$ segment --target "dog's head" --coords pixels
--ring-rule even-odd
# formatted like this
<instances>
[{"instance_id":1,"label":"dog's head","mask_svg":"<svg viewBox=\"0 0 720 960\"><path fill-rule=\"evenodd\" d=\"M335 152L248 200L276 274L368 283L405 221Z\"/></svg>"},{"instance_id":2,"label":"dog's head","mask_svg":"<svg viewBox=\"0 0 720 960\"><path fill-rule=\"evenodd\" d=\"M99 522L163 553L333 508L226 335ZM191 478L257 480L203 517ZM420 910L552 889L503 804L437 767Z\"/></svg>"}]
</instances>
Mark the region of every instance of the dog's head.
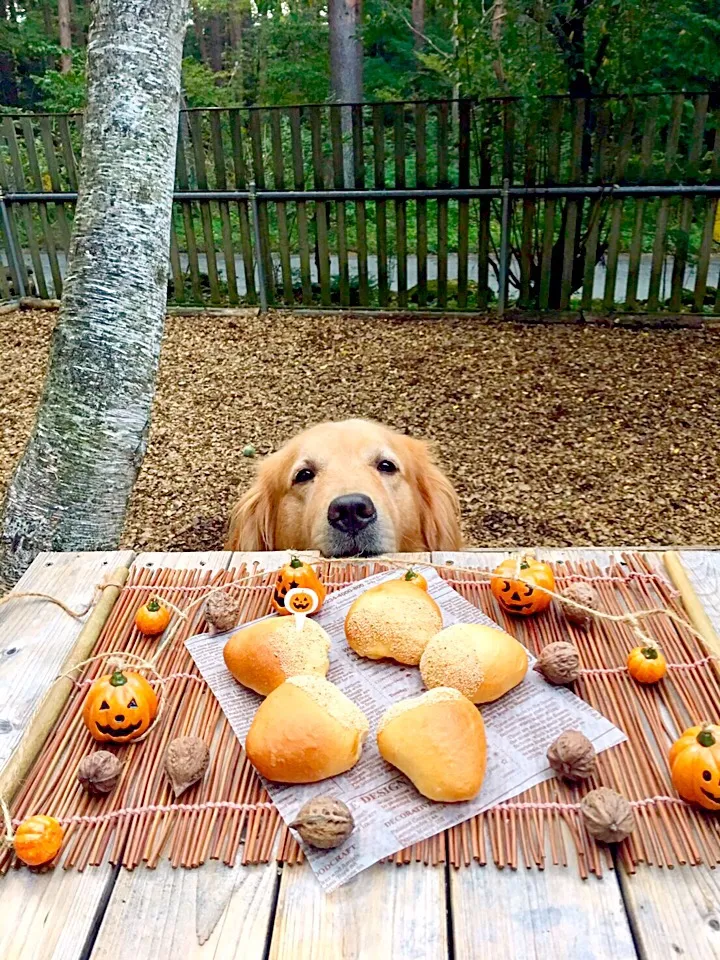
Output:
<instances>
[{"instance_id":1,"label":"dog's head","mask_svg":"<svg viewBox=\"0 0 720 960\"><path fill-rule=\"evenodd\" d=\"M458 521L458 501L451 484L432 461L426 443L393 432L378 424L359 419L319 425L299 435L261 464L255 484L233 509L227 547L234 550L317 549L327 556L375 555L380 553L459 549L461 539Z\"/></svg>"}]
</instances>

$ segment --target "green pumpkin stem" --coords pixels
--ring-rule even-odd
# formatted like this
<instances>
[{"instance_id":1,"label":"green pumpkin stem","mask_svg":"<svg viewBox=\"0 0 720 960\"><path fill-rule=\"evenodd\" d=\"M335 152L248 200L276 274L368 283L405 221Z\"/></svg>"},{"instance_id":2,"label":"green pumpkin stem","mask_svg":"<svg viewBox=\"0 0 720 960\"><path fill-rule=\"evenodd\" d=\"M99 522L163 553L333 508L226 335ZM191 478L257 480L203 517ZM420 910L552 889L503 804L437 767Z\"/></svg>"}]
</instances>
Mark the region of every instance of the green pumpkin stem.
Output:
<instances>
[{"instance_id":1,"label":"green pumpkin stem","mask_svg":"<svg viewBox=\"0 0 720 960\"><path fill-rule=\"evenodd\" d=\"M715 746L716 740L710 729L710 724L706 723L696 738L697 742L704 747L710 747Z\"/></svg>"},{"instance_id":2,"label":"green pumpkin stem","mask_svg":"<svg viewBox=\"0 0 720 960\"><path fill-rule=\"evenodd\" d=\"M148 601L146 605L147 610L151 612L157 612L160 608L160 603L156 597L151 597Z\"/></svg>"},{"instance_id":3,"label":"green pumpkin stem","mask_svg":"<svg viewBox=\"0 0 720 960\"><path fill-rule=\"evenodd\" d=\"M641 652L644 657L649 660L654 660L658 658L658 651L656 647L650 646L645 647L641 648Z\"/></svg>"},{"instance_id":4,"label":"green pumpkin stem","mask_svg":"<svg viewBox=\"0 0 720 960\"><path fill-rule=\"evenodd\" d=\"M303 566L303 562L297 556L293 556L290 561L290 568L297 569Z\"/></svg>"},{"instance_id":5,"label":"green pumpkin stem","mask_svg":"<svg viewBox=\"0 0 720 960\"><path fill-rule=\"evenodd\" d=\"M407 581L411 581L418 578L418 574L410 567L403 578Z\"/></svg>"},{"instance_id":6,"label":"green pumpkin stem","mask_svg":"<svg viewBox=\"0 0 720 960\"><path fill-rule=\"evenodd\" d=\"M124 685L128 682L126 677L120 668L117 668L113 673L110 678L110 684L114 687L118 687Z\"/></svg>"},{"instance_id":7,"label":"green pumpkin stem","mask_svg":"<svg viewBox=\"0 0 720 960\"><path fill-rule=\"evenodd\" d=\"M530 565L526 560L522 560L520 567L521 570L529 569Z\"/></svg>"}]
</instances>

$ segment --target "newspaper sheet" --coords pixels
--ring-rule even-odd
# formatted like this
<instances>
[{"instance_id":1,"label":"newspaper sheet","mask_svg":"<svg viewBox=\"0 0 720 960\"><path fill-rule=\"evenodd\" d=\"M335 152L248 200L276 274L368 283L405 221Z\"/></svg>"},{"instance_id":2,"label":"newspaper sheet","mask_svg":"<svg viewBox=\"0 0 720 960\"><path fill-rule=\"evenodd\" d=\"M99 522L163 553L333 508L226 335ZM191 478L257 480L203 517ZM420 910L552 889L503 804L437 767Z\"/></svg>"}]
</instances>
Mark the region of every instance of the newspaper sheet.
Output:
<instances>
[{"instance_id":1,"label":"newspaper sheet","mask_svg":"<svg viewBox=\"0 0 720 960\"><path fill-rule=\"evenodd\" d=\"M342 847L328 851L303 848L323 889L328 893L377 861L455 825L553 776L546 759L547 748L560 733L571 728L583 732L600 752L627 739L618 728L566 688L551 686L532 670L533 656L525 681L498 701L481 707L487 736L487 772L480 792L472 801L443 805L423 798L403 775L379 756L374 735L383 712L392 704L424 691L418 668L360 658L346 645L343 623L350 604L364 591L381 581L399 576L397 570L361 580L329 596L315 619L329 633L332 643L329 679L364 711L370 721L370 732L357 766L339 777L307 785L264 784L285 822L291 822L307 799L328 794L344 801L350 807L357 827ZM262 697L238 684L227 670L221 653L228 634L197 635L185 641L187 648L224 711L236 735L243 743ZM444 626L459 623L478 623L500 628L441 579L432 568L420 568L427 579L429 591L442 610Z\"/></svg>"}]
</instances>

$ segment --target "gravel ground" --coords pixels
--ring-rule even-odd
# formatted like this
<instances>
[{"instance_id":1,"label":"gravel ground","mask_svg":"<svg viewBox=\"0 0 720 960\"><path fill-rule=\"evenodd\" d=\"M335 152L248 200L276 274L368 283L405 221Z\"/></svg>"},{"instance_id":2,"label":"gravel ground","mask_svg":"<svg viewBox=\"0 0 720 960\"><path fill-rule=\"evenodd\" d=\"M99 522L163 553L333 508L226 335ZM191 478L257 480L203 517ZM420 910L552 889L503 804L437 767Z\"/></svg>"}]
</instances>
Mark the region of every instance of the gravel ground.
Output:
<instances>
[{"instance_id":1,"label":"gravel ground","mask_svg":"<svg viewBox=\"0 0 720 960\"><path fill-rule=\"evenodd\" d=\"M370 417L436 443L439 458L460 492L466 540L474 545L703 544L720 543L720 406L716 401L720 376L720 332L604 330L569 326L484 325L471 319L414 320L274 315L264 319L250 316L178 317L168 319L149 449L133 495L124 537L125 544L142 549L205 550L221 547L228 510L238 490L250 484L255 463L240 454L248 442L264 455L309 423L351 416ZM27 435L39 397L54 314L28 312L0 317L2 431L0 435L0 486L4 486Z\"/></svg>"}]
</instances>

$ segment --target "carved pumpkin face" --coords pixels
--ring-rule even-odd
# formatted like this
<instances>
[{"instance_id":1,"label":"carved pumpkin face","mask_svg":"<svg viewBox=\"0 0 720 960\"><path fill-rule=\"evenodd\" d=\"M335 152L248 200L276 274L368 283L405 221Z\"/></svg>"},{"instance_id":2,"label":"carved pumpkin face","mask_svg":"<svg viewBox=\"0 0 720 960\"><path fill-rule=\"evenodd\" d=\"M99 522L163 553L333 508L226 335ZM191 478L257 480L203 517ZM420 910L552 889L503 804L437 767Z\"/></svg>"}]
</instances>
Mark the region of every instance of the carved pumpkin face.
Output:
<instances>
[{"instance_id":1,"label":"carved pumpkin face","mask_svg":"<svg viewBox=\"0 0 720 960\"><path fill-rule=\"evenodd\" d=\"M527 557L520 560L519 571L516 558L511 557L501 563L492 574L491 591L503 610L510 614L524 616L532 615L547 609L551 602L551 596L543 591L535 588L539 586L554 591L555 583L551 567L546 563ZM515 579L518 575L522 579Z\"/></svg>"},{"instance_id":2,"label":"carved pumpkin face","mask_svg":"<svg viewBox=\"0 0 720 960\"><path fill-rule=\"evenodd\" d=\"M318 603L316 610L321 607L326 595L326 589L312 567L294 556L278 573L274 586L271 603L274 609L281 615L286 615L294 612L301 613L315 611L290 610L286 609L285 600L288 591L306 587L317 595Z\"/></svg>"},{"instance_id":3,"label":"carved pumpkin face","mask_svg":"<svg viewBox=\"0 0 720 960\"><path fill-rule=\"evenodd\" d=\"M285 596L285 610L295 614L308 615L315 612L319 606L319 599L315 591L308 588L301 587L289 590Z\"/></svg>"},{"instance_id":4,"label":"carved pumpkin face","mask_svg":"<svg viewBox=\"0 0 720 960\"><path fill-rule=\"evenodd\" d=\"M672 783L680 796L687 801L695 803L711 811L720 811L720 726L706 724L687 729L671 748L669 756Z\"/></svg>"},{"instance_id":5,"label":"carved pumpkin face","mask_svg":"<svg viewBox=\"0 0 720 960\"><path fill-rule=\"evenodd\" d=\"M149 728L157 713L157 696L148 681L138 673L118 669L113 674L100 677L92 685L85 700L83 718L91 734L96 741L122 743L130 741L142 735Z\"/></svg>"}]
</instances>

